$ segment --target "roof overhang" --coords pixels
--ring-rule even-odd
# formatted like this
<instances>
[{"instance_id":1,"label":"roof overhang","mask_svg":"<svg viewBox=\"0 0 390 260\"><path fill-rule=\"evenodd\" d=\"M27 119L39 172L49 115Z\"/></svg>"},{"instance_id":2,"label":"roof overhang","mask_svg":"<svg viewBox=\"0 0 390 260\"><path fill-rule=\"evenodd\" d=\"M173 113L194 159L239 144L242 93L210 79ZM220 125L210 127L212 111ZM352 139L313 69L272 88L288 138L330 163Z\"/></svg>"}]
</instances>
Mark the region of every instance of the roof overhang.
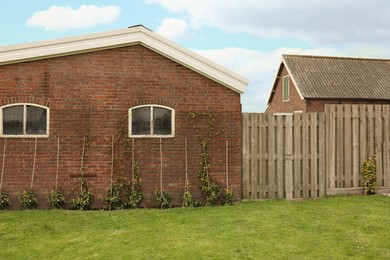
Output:
<instances>
[{"instance_id":1,"label":"roof overhang","mask_svg":"<svg viewBox=\"0 0 390 260\"><path fill-rule=\"evenodd\" d=\"M139 25L124 29L105 32L44 41L0 47L0 65L10 64L71 55L109 49L140 44L174 61L211 79L239 93L244 93L249 80L209 60L194 52L182 47L175 43L151 31L143 26Z\"/></svg>"}]
</instances>

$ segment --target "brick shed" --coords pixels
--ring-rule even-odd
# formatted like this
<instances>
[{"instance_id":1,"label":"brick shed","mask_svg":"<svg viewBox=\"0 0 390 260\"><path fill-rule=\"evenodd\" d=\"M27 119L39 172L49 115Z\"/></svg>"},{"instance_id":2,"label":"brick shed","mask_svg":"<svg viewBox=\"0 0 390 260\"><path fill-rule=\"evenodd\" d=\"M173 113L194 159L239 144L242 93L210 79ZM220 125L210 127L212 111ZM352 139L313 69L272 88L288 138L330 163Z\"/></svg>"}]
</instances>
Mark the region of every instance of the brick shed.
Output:
<instances>
[{"instance_id":1,"label":"brick shed","mask_svg":"<svg viewBox=\"0 0 390 260\"><path fill-rule=\"evenodd\" d=\"M319 112L324 112L324 104L390 104L390 94L388 84L390 81L390 60L382 59L353 58L345 57L305 56L307 55L283 55L282 59L275 78L268 101L267 113Z\"/></svg>"},{"instance_id":2,"label":"brick shed","mask_svg":"<svg viewBox=\"0 0 390 260\"><path fill-rule=\"evenodd\" d=\"M215 128L221 133L214 137L210 145L209 156L211 165L210 173L223 190L226 186L227 172L229 185L233 189L236 201L241 198L241 108L240 97L248 83L246 79L156 34L141 25L125 29L81 36L4 47L0 47L0 161L2 172L2 190L8 194L11 200L11 208L19 208L17 194L30 189L37 193L40 209L49 207L45 196L57 184L59 189L65 193L67 199L72 199L79 191L82 173L95 197L94 207L102 207L100 199L110 186L112 174L114 181L118 178L131 179L132 167L128 157L123 159L124 150L132 151L132 157L138 162L144 197L142 207L154 206L154 189L160 186L161 171L163 189L170 194L174 205L181 205L187 171L191 191L196 199L203 200L197 175L201 151L201 139L207 136L208 125L207 116L215 116ZM205 116L193 119L188 116L190 112L201 113ZM123 148L126 137L131 147ZM111 146L114 137L114 153L111 153Z\"/></svg>"}]
</instances>

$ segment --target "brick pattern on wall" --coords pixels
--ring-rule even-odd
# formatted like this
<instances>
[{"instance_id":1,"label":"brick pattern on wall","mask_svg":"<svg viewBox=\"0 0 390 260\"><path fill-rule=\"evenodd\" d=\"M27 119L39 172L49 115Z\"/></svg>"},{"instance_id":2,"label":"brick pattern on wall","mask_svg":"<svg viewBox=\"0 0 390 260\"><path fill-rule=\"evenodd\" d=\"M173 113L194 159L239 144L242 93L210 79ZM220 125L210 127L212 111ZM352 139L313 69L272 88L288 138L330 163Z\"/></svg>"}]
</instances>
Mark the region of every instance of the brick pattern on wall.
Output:
<instances>
[{"instance_id":1,"label":"brick pattern on wall","mask_svg":"<svg viewBox=\"0 0 390 260\"><path fill-rule=\"evenodd\" d=\"M301 99L297 90L291 78L291 76L289 81L290 91L289 101L283 101L283 77L289 75L284 65L278 77L276 83L275 91L272 98L271 103L268 108L267 113L280 113L278 112L287 113L292 113L295 111L299 111L306 112L306 107L305 100Z\"/></svg>"},{"instance_id":2,"label":"brick pattern on wall","mask_svg":"<svg viewBox=\"0 0 390 260\"><path fill-rule=\"evenodd\" d=\"M301 99L297 90L293 82L290 77L290 97L289 101L283 101L283 77L289 74L288 72L284 66L283 66L276 80L276 86L270 103L266 112L269 113L293 113L298 111L307 112L324 112L325 104L390 104L390 100L377 100L355 99Z\"/></svg>"},{"instance_id":3,"label":"brick pattern on wall","mask_svg":"<svg viewBox=\"0 0 390 260\"><path fill-rule=\"evenodd\" d=\"M90 137L86 151L85 169L88 183L95 197L94 207L101 207L101 198L110 184L111 155L109 151L112 135L118 136L119 122L127 124L128 108L145 104L158 104L174 108L176 115L175 126L176 130L175 137L162 139L163 156L163 188L172 195L174 205L180 205L184 188L185 172L184 144L186 138L188 143L188 172L192 192L196 199L203 200L196 174L199 165L201 131L196 133L188 116L188 111L207 112L216 115L217 121L223 128L224 132L213 141L210 148L211 174L224 189L225 181L225 144L229 141L229 182L235 193L235 200L241 199L241 107L239 94L187 68L140 45L49 59L0 66L0 105L23 102L34 103L50 107L50 137L37 139L34 186L32 190L37 191L41 209L48 207L46 195L54 186L57 167L57 136L60 135L59 188L65 192L67 199L71 199L79 190L79 182L81 157L84 135ZM17 194L30 188L35 139L23 138L7 138L3 184L3 190L10 195L12 208L18 208ZM153 190L160 185L160 140L153 138L134 139L135 157L139 164L145 198L142 206L153 206ZM130 179L131 168L127 167L124 171ZM3 147L5 139L0 137L0 147Z\"/></svg>"}]
</instances>

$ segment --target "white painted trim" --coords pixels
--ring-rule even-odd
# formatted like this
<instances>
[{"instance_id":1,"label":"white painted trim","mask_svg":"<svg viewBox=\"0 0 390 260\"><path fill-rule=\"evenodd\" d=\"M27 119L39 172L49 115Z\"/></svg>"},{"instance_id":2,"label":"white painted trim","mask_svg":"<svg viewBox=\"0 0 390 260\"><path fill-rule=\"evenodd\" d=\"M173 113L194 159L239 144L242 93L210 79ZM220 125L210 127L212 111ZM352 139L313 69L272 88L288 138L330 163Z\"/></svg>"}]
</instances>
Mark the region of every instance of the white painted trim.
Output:
<instances>
[{"instance_id":1,"label":"white painted trim","mask_svg":"<svg viewBox=\"0 0 390 260\"><path fill-rule=\"evenodd\" d=\"M279 64L278 70L274 78L273 82L272 87L268 95L267 102L267 111L270 104L270 100L273 95L274 91L276 88L276 84L277 82L280 78L279 74L281 71L280 72L283 62L283 60L281 60Z\"/></svg>"},{"instance_id":2,"label":"white painted trim","mask_svg":"<svg viewBox=\"0 0 390 260\"><path fill-rule=\"evenodd\" d=\"M233 72L205 58L194 52L184 48L142 26L135 26L129 28L105 32L45 41L0 47L0 65L2 65L50 58L89 52L139 44L144 46L174 61L211 79L239 93L243 93L248 84L248 80Z\"/></svg>"},{"instance_id":3,"label":"white painted trim","mask_svg":"<svg viewBox=\"0 0 390 260\"><path fill-rule=\"evenodd\" d=\"M282 67L283 66L286 68L287 72L291 79L293 84L299 95L302 101L304 98L301 92L297 86L296 82L288 67L287 67L284 59L284 55L283 54L279 64L278 70L276 74L273 82L272 87L267 99L267 110L270 105L271 99L271 98L273 95L274 91L276 88L276 84L279 79L280 79L280 75ZM291 91L290 92L291 94Z\"/></svg>"},{"instance_id":4,"label":"white painted trim","mask_svg":"<svg viewBox=\"0 0 390 260\"><path fill-rule=\"evenodd\" d=\"M278 113L273 113L273 115L278 116L292 116L293 114L294 113L284 112L276 112Z\"/></svg>"},{"instance_id":5,"label":"white painted trim","mask_svg":"<svg viewBox=\"0 0 390 260\"><path fill-rule=\"evenodd\" d=\"M0 137L5 138L47 138L49 137L50 127L50 108L49 108L45 106L33 103L14 103L10 104L4 105L0 107ZM3 134L3 108L11 107L14 106L23 106L23 131L24 133L20 135L7 135ZM26 114L26 112L27 106L33 106L42 108L46 110L46 134L40 135L30 135L25 133L26 129L27 112Z\"/></svg>"},{"instance_id":6,"label":"white painted trim","mask_svg":"<svg viewBox=\"0 0 390 260\"><path fill-rule=\"evenodd\" d=\"M145 105L141 105L130 108L129 107L128 116L128 136L131 138L171 138L175 137L175 111L173 108L161 105L153 104L147 104ZM151 107L151 120L150 125L151 133L153 130L153 109L154 107L163 108L171 111L171 134L167 135L156 135L152 134L148 135L132 135L132 110L139 108L143 108L141 107Z\"/></svg>"},{"instance_id":7,"label":"white painted trim","mask_svg":"<svg viewBox=\"0 0 390 260\"><path fill-rule=\"evenodd\" d=\"M283 75L282 82L282 100L283 102L287 102L290 101L290 76L288 75L284 76ZM285 78L287 78L287 99L285 99Z\"/></svg>"},{"instance_id":8,"label":"white painted trim","mask_svg":"<svg viewBox=\"0 0 390 260\"><path fill-rule=\"evenodd\" d=\"M291 79L293 83L293 84L301 99L302 101L304 98L293 76L293 75L288 67L284 61L284 56L282 57L283 61L282 61L285 66L286 69L288 73L288 76L289 74Z\"/></svg>"}]
</instances>

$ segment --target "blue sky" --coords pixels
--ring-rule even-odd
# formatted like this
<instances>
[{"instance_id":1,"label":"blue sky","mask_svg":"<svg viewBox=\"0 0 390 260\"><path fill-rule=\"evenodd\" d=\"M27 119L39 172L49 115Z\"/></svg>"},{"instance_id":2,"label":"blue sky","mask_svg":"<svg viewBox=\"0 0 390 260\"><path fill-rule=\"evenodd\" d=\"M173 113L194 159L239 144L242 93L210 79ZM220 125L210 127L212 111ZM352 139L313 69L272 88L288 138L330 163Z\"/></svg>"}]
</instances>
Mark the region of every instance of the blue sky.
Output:
<instances>
[{"instance_id":1,"label":"blue sky","mask_svg":"<svg viewBox=\"0 0 390 260\"><path fill-rule=\"evenodd\" d=\"M263 112L266 108L267 100L282 54L301 54L361 57L390 58L390 1L384 0L278 0L169 0L99 1L95 0L63 1L39 0L30 1L15 0L2 2L0 12L0 46L36 41L124 28L129 26L141 24L179 44L194 51L235 72L249 79L250 83L242 96L243 112Z\"/></svg>"}]
</instances>

